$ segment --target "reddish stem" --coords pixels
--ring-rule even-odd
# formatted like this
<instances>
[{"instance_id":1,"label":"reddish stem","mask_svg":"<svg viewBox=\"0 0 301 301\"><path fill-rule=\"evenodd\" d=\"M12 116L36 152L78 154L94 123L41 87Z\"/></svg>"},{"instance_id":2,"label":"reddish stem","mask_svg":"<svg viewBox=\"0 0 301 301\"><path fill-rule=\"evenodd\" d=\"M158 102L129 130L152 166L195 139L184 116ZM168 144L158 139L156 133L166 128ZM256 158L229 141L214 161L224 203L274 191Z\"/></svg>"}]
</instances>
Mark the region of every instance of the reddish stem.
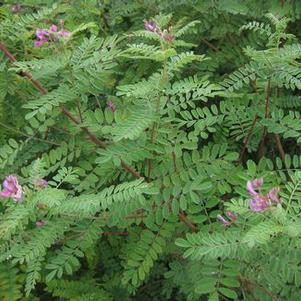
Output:
<instances>
[{"instance_id":1,"label":"reddish stem","mask_svg":"<svg viewBox=\"0 0 301 301\"><path fill-rule=\"evenodd\" d=\"M197 228L187 217L184 212L181 211L178 215L181 222L182 222L188 226L193 232L197 232Z\"/></svg>"},{"instance_id":2,"label":"reddish stem","mask_svg":"<svg viewBox=\"0 0 301 301\"><path fill-rule=\"evenodd\" d=\"M284 163L285 159L285 152L282 145L280 138L278 134L274 134L276 142L277 147L281 158L283 161Z\"/></svg>"}]
</instances>

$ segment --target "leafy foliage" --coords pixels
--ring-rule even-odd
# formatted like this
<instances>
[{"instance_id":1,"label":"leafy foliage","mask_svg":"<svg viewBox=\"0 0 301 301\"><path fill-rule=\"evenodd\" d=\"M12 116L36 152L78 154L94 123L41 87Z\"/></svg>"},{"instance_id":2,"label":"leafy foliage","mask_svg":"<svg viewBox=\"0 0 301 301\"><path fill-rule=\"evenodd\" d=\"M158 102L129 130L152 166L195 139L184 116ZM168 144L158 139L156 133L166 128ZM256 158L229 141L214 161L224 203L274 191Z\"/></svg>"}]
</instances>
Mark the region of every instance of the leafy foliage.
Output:
<instances>
[{"instance_id":1,"label":"leafy foliage","mask_svg":"<svg viewBox=\"0 0 301 301\"><path fill-rule=\"evenodd\" d=\"M211 301L226 300L298 300L301 290L300 221L301 175L300 132L301 47L299 26L301 13L300 1L219 0L187 1L128 1L120 0L102 1L24 0L20 5L7 0L0 7L0 168L1 182L9 175L17 176L18 184L3 182L0 207L0 299L5 301L24 300L105 300L207 300ZM256 196L269 203L265 210L253 210L254 192L246 189L246 182L263 177L265 182ZM280 199L272 202L273 187L280 190ZM15 196L21 186L22 201Z\"/></svg>"}]
</instances>

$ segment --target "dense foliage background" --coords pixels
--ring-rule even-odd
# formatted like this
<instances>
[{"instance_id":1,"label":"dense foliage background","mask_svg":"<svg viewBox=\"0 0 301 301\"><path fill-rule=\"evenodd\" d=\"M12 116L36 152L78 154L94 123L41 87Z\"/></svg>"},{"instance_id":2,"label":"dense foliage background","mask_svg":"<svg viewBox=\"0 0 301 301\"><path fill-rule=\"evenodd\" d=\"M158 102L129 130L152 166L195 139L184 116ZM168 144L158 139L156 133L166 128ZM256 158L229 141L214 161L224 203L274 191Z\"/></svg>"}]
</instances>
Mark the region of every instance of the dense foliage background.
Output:
<instances>
[{"instance_id":1,"label":"dense foliage background","mask_svg":"<svg viewBox=\"0 0 301 301\"><path fill-rule=\"evenodd\" d=\"M300 299L301 273L301 121L300 116L301 58L301 1L297 0L159 0L105 0L25 0L20 2L4 1L0 7L0 176L3 181L0 206L0 299L5 301L24 300L145 300L248 300L253 301L278 300L295 301Z\"/></svg>"}]
</instances>

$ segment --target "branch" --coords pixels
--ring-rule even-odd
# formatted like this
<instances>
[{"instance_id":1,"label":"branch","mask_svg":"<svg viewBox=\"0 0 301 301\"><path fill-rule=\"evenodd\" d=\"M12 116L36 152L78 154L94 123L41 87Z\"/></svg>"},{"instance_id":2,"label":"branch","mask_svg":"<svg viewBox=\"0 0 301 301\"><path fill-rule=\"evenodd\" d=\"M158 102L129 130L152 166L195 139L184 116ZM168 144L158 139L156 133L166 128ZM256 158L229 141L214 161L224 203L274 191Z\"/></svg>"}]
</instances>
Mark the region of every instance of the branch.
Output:
<instances>
[{"instance_id":1,"label":"branch","mask_svg":"<svg viewBox=\"0 0 301 301\"><path fill-rule=\"evenodd\" d=\"M197 228L187 217L184 212L181 211L178 215L179 218L181 222L182 222L188 226L193 232L197 232Z\"/></svg>"},{"instance_id":2,"label":"branch","mask_svg":"<svg viewBox=\"0 0 301 301\"><path fill-rule=\"evenodd\" d=\"M220 50L206 39L204 38L202 38L201 41L203 41L208 47L212 49L216 52L217 52Z\"/></svg>"},{"instance_id":3,"label":"branch","mask_svg":"<svg viewBox=\"0 0 301 301\"><path fill-rule=\"evenodd\" d=\"M89 138L92 142L100 147L100 148L105 149L107 148L107 144L103 141L98 138L86 127L80 126L81 130L86 133ZM39 81L34 79L30 73L26 72L21 72L22 76L28 78L37 89L44 95L48 93L47 89L43 87ZM128 165L125 161L121 160L121 165L123 169L131 174L136 178L142 178L141 174L132 167ZM178 215L181 222L185 224L193 231L197 231L197 227L186 217L185 213L181 212ZM81 123L76 117L72 115L72 113L63 106L61 106L61 112L73 122L77 125L80 125ZM3 43L0 43L0 49L8 58L12 63L17 62L16 58L12 55Z\"/></svg>"},{"instance_id":4,"label":"branch","mask_svg":"<svg viewBox=\"0 0 301 301\"><path fill-rule=\"evenodd\" d=\"M50 141L46 139L37 138L37 137L30 135L27 134L22 132L23 131L18 130L6 125L1 122L0 121L0 126L7 129L8 130L19 134L20 135L27 137L30 139L37 140L35 141L40 141L44 143L50 144L51 145L60 146L60 144Z\"/></svg>"},{"instance_id":5,"label":"branch","mask_svg":"<svg viewBox=\"0 0 301 301\"><path fill-rule=\"evenodd\" d=\"M246 148L247 145L249 141L255 127L256 123L258 119L258 115L256 114L251 127L249 130L247 135L243 142L244 144L240 154L239 162L241 162L243 158Z\"/></svg>"},{"instance_id":6,"label":"branch","mask_svg":"<svg viewBox=\"0 0 301 301\"><path fill-rule=\"evenodd\" d=\"M42 94L46 94L48 93L47 89L44 88L39 81L35 80L30 73L21 71L21 75L28 78L33 84ZM0 50L7 56L10 61L11 62L13 63L17 61L16 59L9 51L3 43L0 43Z\"/></svg>"},{"instance_id":7,"label":"branch","mask_svg":"<svg viewBox=\"0 0 301 301\"><path fill-rule=\"evenodd\" d=\"M274 134L274 135L276 142L277 147L281 158L284 163L285 160L285 152L282 145L279 135L280 134Z\"/></svg>"},{"instance_id":8,"label":"branch","mask_svg":"<svg viewBox=\"0 0 301 301\"><path fill-rule=\"evenodd\" d=\"M253 296L253 290L254 286L256 287L266 294L270 297L272 298L272 300L278 301L282 301L282 299L278 296L274 294L266 288L265 287L253 282L249 279L242 275L239 275L238 278L242 285L246 286L248 292L252 294Z\"/></svg>"},{"instance_id":9,"label":"branch","mask_svg":"<svg viewBox=\"0 0 301 301\"><path fill-rule=\"evenodd\" d=\"M267 84L266 88L265 105L265 118L268 118L269 114L270 97L271 87L271 81L269 78ZM264 154L264 148L267 132L267 130L265 126L263 132L262 136L261 141L259 148L259 158L261 158Z\"/></svg>"},{"instance_id":10,"label":"branch","mask_svg":"<svg viewBox=\"0 0 301 301\"><path fill-rule=\"evenodd\" d=\"M86 133L90 140L101 148L106 149L107 147L106 143L97 138L87 127L81 127L81 130ZM41 83L37 80L34 79L30 73L26 72L22 72L21 74L25 77L29 79L36 88L44 95L48 93L47 89L43 87ZM132 174L135 178L140 178L142 177L138 171L137 171L122 160L121 159L121 164L124 169L128 172ZM61 112L66 116L74 123L78 125L80 125L81 122L75 117L63 106L61 106ZM7 56L9 60L13 63L17 61L16 59L9 51L3 43L0 43L0 50Z\"/></svg>"}]
</instances>

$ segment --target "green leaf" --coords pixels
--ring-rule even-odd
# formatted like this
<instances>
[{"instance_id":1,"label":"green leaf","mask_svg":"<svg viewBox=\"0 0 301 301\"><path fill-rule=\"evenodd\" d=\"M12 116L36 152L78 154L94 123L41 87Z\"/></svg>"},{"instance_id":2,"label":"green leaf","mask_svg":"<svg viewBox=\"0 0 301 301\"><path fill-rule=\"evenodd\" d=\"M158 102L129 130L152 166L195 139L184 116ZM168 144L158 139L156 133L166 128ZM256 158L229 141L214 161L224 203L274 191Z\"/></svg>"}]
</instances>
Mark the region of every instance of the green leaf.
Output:
<instances>
[{"instance_id":1,"label":"green leaf","mask_svg":"<svg viewBox=\"0 0 301 301\"><path fill-rule=\"evenodd\" d=\"M177 246L186 248L191 246L189 242L186 240L181 238L177 238L175 241L175 243Z\"/></svg>"},{"instance_id":2,"label":"green leaf","mask_svg":"<svg viewBox=\"0 0 301 301\"><path fill-rule=\"evenodd\" d=\"M214 292L210 294L208 300L209 301L219 301L219 296L217 292Z\"/></svg>"},{"instance_id":3,"label":"green leaf","mask_svg":"<svg viewBox=\"0 0 301 301\"><path fill-rule=\"evenodd\" d=\"M254 161L250 160L247 161L247 166L249 174L254 177L256 174L257 167Z\"/></svg>"},{"instance_id":4,"label":"green leaf","mask_svg":"<svg viewBox=\"0 0 301 301\"><path fill-rule=\"evenodd\" d=\"M229 287L240 287L240 283L237 279L233 278L232 278L226 277L228 278L222 278L221 281L222 284Z\"/></svg>"},{"instance_id":5,"label":"green leaf","mask_svg":"<svg viewBox=\"0 0 301 301\"><path fill-rule=\"evenodd\" d=\"M196 293L201 294L206 294L214 292L216 290L215 287L217 279L209 278L203 278L199 280L196 286L196 290L195 288Z\"/></svg>"},{"instance_id":6,"label":"green leaf","mask_svg":"<svg viewBox=\"0 0 301 301\"><path fill-rule=\"evenodd\" d=\"M236 299L238 297L236 292L233 290L226 288L219 288L218 291L223 295L228 298L232 299Z\"/></svg>"}]
</instances>

